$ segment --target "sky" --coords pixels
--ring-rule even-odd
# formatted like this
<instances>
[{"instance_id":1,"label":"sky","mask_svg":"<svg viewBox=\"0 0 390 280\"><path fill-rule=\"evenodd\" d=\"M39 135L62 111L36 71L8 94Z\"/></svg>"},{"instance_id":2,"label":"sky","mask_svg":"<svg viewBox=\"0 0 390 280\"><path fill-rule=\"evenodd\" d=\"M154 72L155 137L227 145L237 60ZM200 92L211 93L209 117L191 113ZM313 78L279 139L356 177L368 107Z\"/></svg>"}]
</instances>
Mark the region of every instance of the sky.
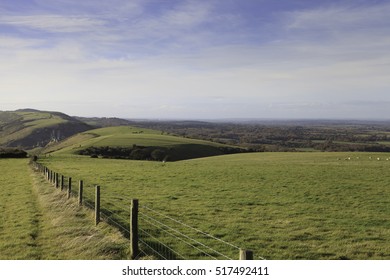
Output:
<instances>
[{"instance_id":1,"label":"sky","mask_svg":"<svg viewBox=\"0 0 390 280\"><path fill-rule=\"evenodd\" d=\"M160 0L0 0L0 110L5 111L26 108L64 112L74 116L167 119L212 119L235 118L300 119L390 119L390 1L358 0Z\"/></svg>"}]
</instances>

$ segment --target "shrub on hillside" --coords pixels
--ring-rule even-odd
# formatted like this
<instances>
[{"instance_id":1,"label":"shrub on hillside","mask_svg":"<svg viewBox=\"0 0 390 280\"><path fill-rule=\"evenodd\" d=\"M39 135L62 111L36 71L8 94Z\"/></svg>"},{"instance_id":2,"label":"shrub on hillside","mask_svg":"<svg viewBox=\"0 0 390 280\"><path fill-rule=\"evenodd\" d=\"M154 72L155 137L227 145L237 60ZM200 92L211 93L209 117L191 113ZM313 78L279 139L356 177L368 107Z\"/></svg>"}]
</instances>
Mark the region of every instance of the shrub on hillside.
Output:
<instances>
[{"instance_id":1,"label":"shrub on hillside","mask_svg":"<svg viewBox=\"0 0 390 280\"><path fill-rule=\"evenodd\" d=\"M162 149L154 149L151 154L151 158L154 160L159 161L164 161L162 160L166 159L167 155L166 151Z\"/></svg>"},{"instance_id":2,"label":"shrub on hillside","mask_svg":"<svg viewBox=\"0 0 390 280\"><path fill-rule=\"evenodd\" d=\"M0 158L26 158L28 153L20 149L14 148L0 148Z\"/></svg>"}]
</instances>

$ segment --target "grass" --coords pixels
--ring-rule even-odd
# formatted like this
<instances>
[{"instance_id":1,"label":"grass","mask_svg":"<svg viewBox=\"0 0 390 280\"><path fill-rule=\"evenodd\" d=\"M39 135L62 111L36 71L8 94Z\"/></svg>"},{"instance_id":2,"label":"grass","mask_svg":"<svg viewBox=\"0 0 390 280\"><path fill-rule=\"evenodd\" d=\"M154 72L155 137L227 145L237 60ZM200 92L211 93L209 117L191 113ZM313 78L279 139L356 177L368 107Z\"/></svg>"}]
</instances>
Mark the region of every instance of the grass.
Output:
<instances>
[{"instance_id":1,"label":"grass","mask_svg":"<svg viewBox=\"0 0 390 280\"><path fill-rule=\"evenodd\" d=\"M221 155L224 153L220 148L230 148L230 146L225 145L208 141L192 139L164 134L160 131L127 126L118 126L91 130L81 133L69 138L64 141L45 149L44 153L67 154L76 154L80 151L92 147L111 147L132 148L135 146L152 147L164 150L169 160L174 161L184 159Z\"/></svg>"},{"instance_id":2,"label":"grass","mask_svg":"<svg viewBox=\"0 0 390 280\"><path fill-rule=\"evenodd\" d=\"M110 127L91 130L81 133L69 138L44 152L51 152L57 150L60 154L74 153L74 152L88 147L95 146L100 147L104 146L119 147L132 147L133 145L146 146L156 146L169 147L177 145L186 145L186 144L210 146L214 147L227 146L207 141L186 138L163 134L161 131L159 131L128 126L120 126L118 127Z\"/></svg>"},{"instance_id":3,"label":"grass","mask_svg":"<svg viewBox=\"0 0 390 280\"><path fill-rule=\"evenodd\" d=\"M140 198L140 206L145 205L161 213L212 234L239 247L255 250L255 258L264 257L268 259L390 259L390 184L389 161L370 160L368 156L386 158L390 154L340 153L317 153L264 153L242 154L190 160L168 163L121 160L93 159L85 157L60 154L40 160L46 165L75 179L83 179L89 187L98 183L102 189L102 207L116 213L120 222L124 224L128 219L128 210L130 198ZM195 252L173 242L172 248L181 252L192 258L203 258ZM236 249L226 248L218 243L215 248L236 259L238 254ZM155 234L160 235L165 243L171 242L161 229L155 229ZM92 188L85 194L93 196ZM141 227L148 226L141 221ZM343 159L351 156L351 160Z\"/></svg>"},{"instance_id":4,"label":"grass","mask_svg":"<svg viewBox=\"0 0 390 280\"><path fill-rule=\"evenodd\" d=\"M2 184L0 190L0 210L2 214L0 219L0 259L38 259L40 255L37 245L36 237L39 230L39 215L36 202L30 198L34 196L31 186L31 178L27 172L27 160L6 160L0 160L2 174ZM21 176L14 176L20 172L25 173ZM19 165L23 165L22 169Z\"/></svg>"},{"instance_id":5,"label":"grass","mask_svg":"<svg viewBox=\"0 0 390 280\"><path fill-rule=\"evenodd\" d=\"M2 173L2 184L0 190L0 210L2 214L0 218L0 259L9 259L13 260L28 259L36 260L41 259L127 259L128 241L116 230L104 223L94 226L93 218L90 210L78 207L73 199L67 200L64 193L58 191L48 184L37 174L30 169L27 160L13 159L1 159L0 166Z\"/></svg>"}]
</instances>

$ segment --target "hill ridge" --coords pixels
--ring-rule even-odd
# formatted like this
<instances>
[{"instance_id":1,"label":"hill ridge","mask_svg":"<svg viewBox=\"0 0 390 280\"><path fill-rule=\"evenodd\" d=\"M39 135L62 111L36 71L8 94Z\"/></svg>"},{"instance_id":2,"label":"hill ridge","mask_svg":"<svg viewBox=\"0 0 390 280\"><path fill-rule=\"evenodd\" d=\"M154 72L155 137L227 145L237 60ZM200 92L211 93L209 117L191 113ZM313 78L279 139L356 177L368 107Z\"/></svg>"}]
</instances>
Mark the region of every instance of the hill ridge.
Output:
<instances>
[{"instance_id":1,"label":"hill ridge","mask_svg":"<svg viewBox=\"0 0 390 280\"><path fill-rule=\"evenodd\" d=\"M203 140L193 139L172 135L159 131L129 126L117 126L113 127L100 128L79 133L63 141L51 146L44 150L44 153L54 153L80 155L94 157L140 160L174 161L236 153L248 152L248 150L241 148Z\"/></svg>"},{"instance_id":2,"label":"hill ridge","mask_svg":"<svg viewBox=\"0 0 390 280\"><path fill-rule=\"evenodd\" d=\"M11 111L0 111L0 146L9 147L19 147L28 150L45 147L49 143L53 141L59 141L80 132L92 129L93 127L79 120L61 112L47 111L42 111L28 108Z\"/></svg>"}]
</instances>

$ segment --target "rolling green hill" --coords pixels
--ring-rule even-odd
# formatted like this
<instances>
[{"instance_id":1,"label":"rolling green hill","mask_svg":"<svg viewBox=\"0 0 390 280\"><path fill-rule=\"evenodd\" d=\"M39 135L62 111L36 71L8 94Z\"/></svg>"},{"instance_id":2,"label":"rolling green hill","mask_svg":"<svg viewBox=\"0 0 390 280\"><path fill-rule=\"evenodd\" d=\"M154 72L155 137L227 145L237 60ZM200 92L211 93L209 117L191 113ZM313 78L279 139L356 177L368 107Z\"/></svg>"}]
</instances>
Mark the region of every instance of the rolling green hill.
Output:
<instances>
[{"instance_id":1,"label":"rolling green hill","mask_svg":"<svg viewBox=\"0 0 390 280\"><path fill-rule=\"evenodd\" d=\"M220 155L241 152L245 152L246 150L226 145L200 140L191 139L165 134L163 132L149 129L145 129L128 126L119 126L102 128L86 131L73 136L60 143L51 146L44 150L45 153L74 154L88 155L94 157L99 157L129 159L149 160L172 161Z\"/></svg>"},{"instance_id":2,"label":"rolling green hill","mask_svg":"<svg viewBox=\"0 0 390 280\"><path fill-rule=\"evenodd\" d=\"M0 111L0 147L16 147L26 150L37 152L49 153L53 152L78 154L96 157L149 160L172 161L242 152L247 151L244 149L215 143L207 141L197 140L165 134L161 131L128 126L128 121L112 118L105 118L85 119L88 123L81 119L58 112L40 111L32 109L25 109L13 111ZM97 126L105 126L94 130ZM122 126L111 126L118 124Z\"/></svg>"},{"instance_id":3,"label":"rolling green hill","mask_svg":"<svg viewBox=\"0 0 390 280\"><path fill-rule=\"evenodd\" d=\"M0 111L0 146L11 147L20 147L28 150L40 147L44 147L51 142L57 142L77 133L91 129L92 127L82 122L63 113L55 112L40 111L32 109L22 109L24 110L10 111Z\"/></svg>"}]
</instances>

